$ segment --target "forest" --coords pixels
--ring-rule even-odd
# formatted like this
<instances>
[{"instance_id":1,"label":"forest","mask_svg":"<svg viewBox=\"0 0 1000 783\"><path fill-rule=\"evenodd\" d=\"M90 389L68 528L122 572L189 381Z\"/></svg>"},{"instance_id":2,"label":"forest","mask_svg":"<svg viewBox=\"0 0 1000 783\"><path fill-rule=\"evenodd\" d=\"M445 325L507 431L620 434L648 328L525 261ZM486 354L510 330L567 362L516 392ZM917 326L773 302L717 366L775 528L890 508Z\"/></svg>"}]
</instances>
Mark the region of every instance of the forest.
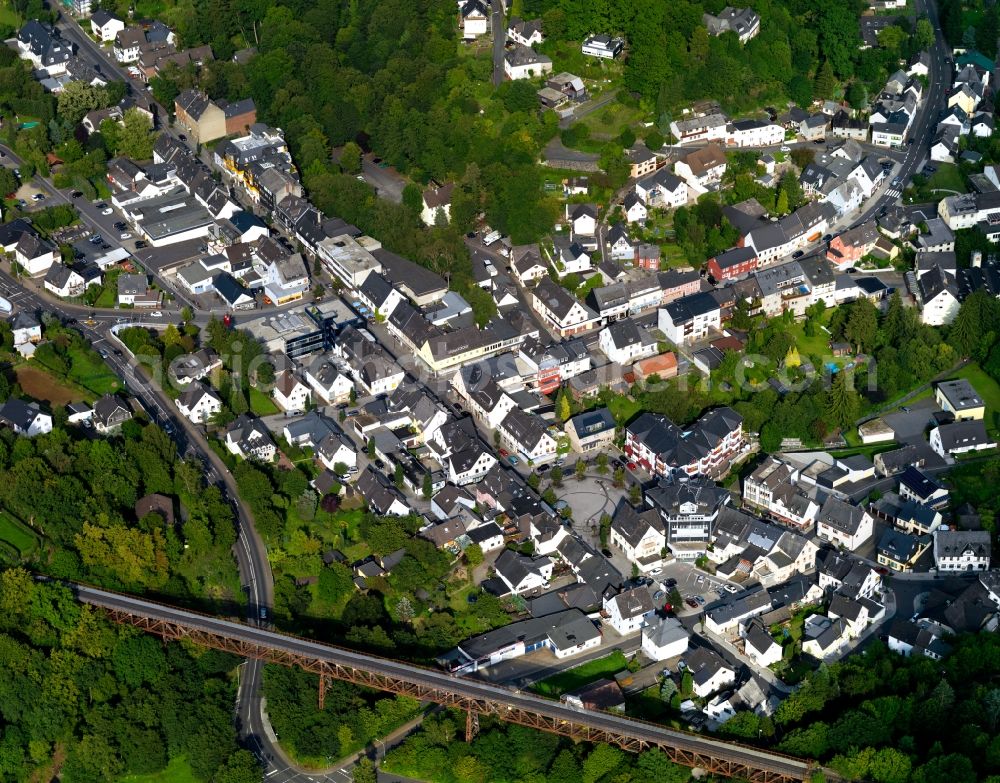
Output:
<instances>
[{"instance_id":1,"label":"forest","mask_svg":"<svg viewBox=\"0 0 1000 783\"><path fill-rule=\"evenodd\" d=\"M97 610L77 603L69 589L55 582L39 583L24 569L13 568L0 572L0 661L5 675L0 678L0 781L16 781L60 779L69 783L107 783L127 774L150 774L166 768L169 759L182 759L196 779L218 783L257 783L262 771L251 753L238 748L231 715L236 686L230 675L240 660L229 655L176 643L165 644L130 627L113 625Z\"/></svg>"},{"instance_id":2,"label":"forest","mask_svg":"<svg viewBox=\"0 0 1000 783\"><path fill-rule=\"evenodd\" d=\"M16 436L7 427L0 431L0 507L29 528L44 542L30 565L53 576L87 581L114 589L158 594L174 600L230 608L230 602L242 600L235 563L229 551L236 537L231 508L215 486L206 486L200 462L180 460L174 443L158 426L133 419L123 425L120 435L109 438L87 438L79 428L65 425L66 411L60 406L53 412L56 425L51 433L30 439ZM148 494L159 493L180 504L176 524L170 524L156 511L137 519L136 501Z\"/></svg>"}]
</instances>

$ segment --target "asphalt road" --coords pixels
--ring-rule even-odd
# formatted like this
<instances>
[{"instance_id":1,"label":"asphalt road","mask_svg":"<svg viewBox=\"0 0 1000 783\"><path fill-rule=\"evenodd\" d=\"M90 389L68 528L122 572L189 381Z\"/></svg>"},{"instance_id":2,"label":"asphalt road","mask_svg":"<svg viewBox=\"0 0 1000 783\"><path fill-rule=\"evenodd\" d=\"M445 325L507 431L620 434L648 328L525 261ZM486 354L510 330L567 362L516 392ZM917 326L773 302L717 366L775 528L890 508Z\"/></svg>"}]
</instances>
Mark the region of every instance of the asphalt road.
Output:
<instances>
[{"instance_id":1,"label":"asphalt road","mask_svg":"<svg viewBox=\"0 0 1000 783\"><path fill-rule=\"evenodd\" d=\"M778 772L801 780L807 778L809 770L806 762L779 754L725 742L652 724L639 722L614 713L583 711L534 695L392 660L364 654L274 632L258 627L193 613L140 599L81 585L73 585L79 601L160 621L177 623L243 643L325 662L377 677L399 679L423 689L425 695L444 692L475 700L487 710L519 710L541 718L562 729L571 726L601 730L616 735L639 739L652 745L664 746L773 772Z\"/></svg>"},{"instance_id":2,"label":"asphalt road","mask_svg":"<svg viewBox=\"0 0 1000 783\"><path fill-rule=\"evenodd\" d=\"M492 12L491 22L493 39L492 51L493 69L492 79L494 86L499 86L504 79L504 59L506 39L506 24L504 16L502 0L491 0Z\"/></svg>"},{"instance_id":3,"label":"asphalt road","mask_svg":"<svg viewBox=\"0 0 1000 783\"><path fill-rule=\"evenodd\" d=\"M951 79L947 64L948 50L939 25L936 5L930 0L915 0L915 13L927 15L935 30L935 42L930 51L929 86L926 91L916 119L909 134L912 144L907 143L905 155L894 172L904 187L923 164L929 153L929 148L933 138L939 113L944 108L946 95ZM882 209L897 201L899 197L883 195L863 212L851 227L857 226L877 216Z\"/></svg>"}]
</instances>

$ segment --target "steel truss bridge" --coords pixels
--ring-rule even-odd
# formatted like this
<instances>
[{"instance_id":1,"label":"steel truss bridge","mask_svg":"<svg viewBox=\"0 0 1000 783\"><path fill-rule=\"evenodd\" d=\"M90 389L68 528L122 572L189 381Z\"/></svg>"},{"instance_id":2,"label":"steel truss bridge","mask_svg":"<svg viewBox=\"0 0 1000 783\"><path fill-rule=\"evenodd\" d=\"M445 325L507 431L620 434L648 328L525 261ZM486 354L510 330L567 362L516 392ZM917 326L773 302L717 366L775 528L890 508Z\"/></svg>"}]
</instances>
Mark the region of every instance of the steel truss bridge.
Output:
<instances>
[{"instance_id":1,"label":"steel truss bridge","mask_svg":"<svg viewBox=\"0 0 1000 783\"><path fill-rule=\"evenodd\" d=\"M657 748L678 764L756 783L790 783L809 780L819 768L809 762L781 754L676 730L607 712L577 709L542 697L483 682L449 675L445 672L331 646L319 642L198 613L76 583L68 583L80 601L100 608L114 621L133 626L168 640L184 640L246 658L287 666L297 666L320 677L319 701L322 707L327 682L338 680L463 710L467 716L467 740L477 732L479 716L486 715L580 741L610 744L634 753ZM839 779L824 770L828 780Z\"/></svg>"}]
</instances>

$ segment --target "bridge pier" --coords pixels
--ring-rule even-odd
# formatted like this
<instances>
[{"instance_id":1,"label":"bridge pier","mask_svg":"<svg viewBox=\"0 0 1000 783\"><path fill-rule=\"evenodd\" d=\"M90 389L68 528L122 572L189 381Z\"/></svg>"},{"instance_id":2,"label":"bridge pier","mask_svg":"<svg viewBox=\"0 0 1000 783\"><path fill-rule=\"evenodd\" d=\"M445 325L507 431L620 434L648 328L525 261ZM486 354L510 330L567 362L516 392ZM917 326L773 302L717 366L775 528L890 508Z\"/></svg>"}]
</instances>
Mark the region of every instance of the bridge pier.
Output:
<instances>
[{"instance_id":1,"label":"bridge pier","mask_svg":"<svg viewBox=\"0 0 1000 783\"><path fill-rule=\"evenodd\" d=\"M323 710L325 701L325 675L322 673L319 674L318 705L319 710Z\"/></svg>"},{"instance_id":2,"label":"bridge pier","mask_svg":"<svg viewBox=\"0 0 1000 783\"><path fill-rule=\"evenodd\" d=\"M478 734L479 732L479 722L478 713L471 709L467 711L465 738L467 743L471 743Z\"/></svg>"}]
</instances>

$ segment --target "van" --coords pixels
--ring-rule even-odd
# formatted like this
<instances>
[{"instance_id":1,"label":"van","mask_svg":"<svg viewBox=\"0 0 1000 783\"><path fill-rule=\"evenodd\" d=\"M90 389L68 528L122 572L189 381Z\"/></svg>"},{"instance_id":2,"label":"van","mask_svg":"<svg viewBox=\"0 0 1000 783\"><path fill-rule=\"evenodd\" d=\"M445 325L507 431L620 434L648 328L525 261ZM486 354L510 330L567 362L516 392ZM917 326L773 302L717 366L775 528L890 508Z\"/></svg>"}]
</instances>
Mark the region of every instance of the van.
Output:
<instances>
[{"instance_id":1,"label":"van","mask_svg":"<svg viewBox=\"0 0 1000 783\"><path fill-rule=\"evenodd\" d=\"M289 410L284 412L284 418L290 418L303 415L303 411L298 409Z\"/></svg>"}]
</instances>

